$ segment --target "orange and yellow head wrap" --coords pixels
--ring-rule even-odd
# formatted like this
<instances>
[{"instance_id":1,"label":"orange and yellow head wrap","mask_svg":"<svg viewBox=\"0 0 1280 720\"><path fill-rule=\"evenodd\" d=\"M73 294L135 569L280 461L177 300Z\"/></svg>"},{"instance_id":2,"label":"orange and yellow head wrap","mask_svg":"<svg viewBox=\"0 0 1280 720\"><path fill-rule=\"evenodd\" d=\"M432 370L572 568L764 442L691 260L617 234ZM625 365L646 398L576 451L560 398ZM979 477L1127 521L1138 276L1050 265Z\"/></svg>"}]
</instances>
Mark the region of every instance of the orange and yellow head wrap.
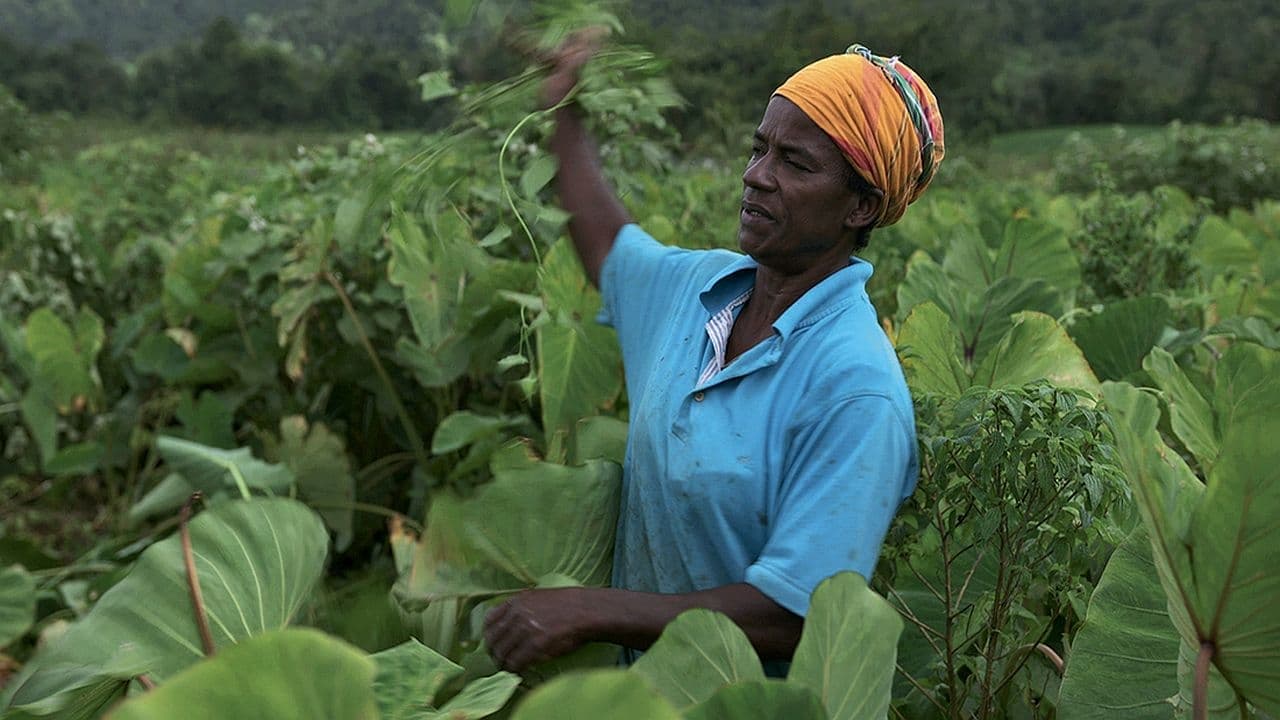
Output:
<instances>
[{"instance_id":1,"label":"orange and yellow head wrap","mask_svg":"<svg viewBox=\"0 0 1280 720\"><path fill-rule=\"evenodd\" d=\"M845 53L814 62L798 71L774 92L793 102L833 140L853 167L866 180L885 194L876 227L888 226L900 219L907 206L919 197L933 177L944 155L943 123L935 96L921 78L897 58L878 57L856 44Z\"/></svg>"}]
</instances>

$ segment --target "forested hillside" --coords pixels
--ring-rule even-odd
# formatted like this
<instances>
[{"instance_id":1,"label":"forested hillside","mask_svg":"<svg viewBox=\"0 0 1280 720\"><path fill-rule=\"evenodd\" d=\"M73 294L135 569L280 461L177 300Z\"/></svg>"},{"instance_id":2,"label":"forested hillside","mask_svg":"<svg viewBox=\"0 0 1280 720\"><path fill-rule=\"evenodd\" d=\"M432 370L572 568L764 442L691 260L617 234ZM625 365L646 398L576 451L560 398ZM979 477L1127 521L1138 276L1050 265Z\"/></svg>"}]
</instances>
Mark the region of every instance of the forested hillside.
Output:
<instances>
[{"instance_id":1,"label":"forested hillside","mask_svg":"<svg viewBox=\"0 0 1280 720\"><path fill-rule=\"evenodd\" d=\"M1181 0L1023 0L964 2L916 0L888 3L761 0L689 2L634 0L614 4L633 40L669 62L675 84L693 106L676 120L685 131L702 132L725 117L750 118L768 92L801 63L858 41L881 52L900 54L936 86L951 126L980 133L1048 125L1106 122L1163 123L1173 119L1216 122L1231 117L1280 118L1280 52L1280 4L1266 0L1220 0L1190 4ZM538 4L507 0L451 1L374 0L370 2L251 0L111 3L100 0L0 1L0 74L22 102L37 110L110 111L138 117L157 114L179 120L236 125L305 121L344 125L404 126L422 124L426 109L412 106L412 83L419 73L446 65L462 79L505 77L519 60L501 50L515 28L526 27ZM260 70L272 76L257 84L287 107L250 108L238 113L201 113L178 101L184 55L199 51L218 17L229 20L251 61L230 63L238 85ZM441 30L451 22L469 28L469 33L449 33L452 53L442 53Z\"/></svg>"}]
</instances>

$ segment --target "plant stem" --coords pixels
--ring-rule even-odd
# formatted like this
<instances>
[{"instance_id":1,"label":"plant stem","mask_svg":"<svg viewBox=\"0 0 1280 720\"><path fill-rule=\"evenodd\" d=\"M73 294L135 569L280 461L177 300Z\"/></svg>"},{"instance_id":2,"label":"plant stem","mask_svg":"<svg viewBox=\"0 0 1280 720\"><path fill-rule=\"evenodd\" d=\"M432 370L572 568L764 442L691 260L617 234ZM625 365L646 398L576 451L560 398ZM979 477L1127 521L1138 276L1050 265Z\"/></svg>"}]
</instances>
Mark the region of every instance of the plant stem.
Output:
<instances>
[{"instance_id":1,"label":"plant stem","mask_svg":"<svg viewBox=\"0 0 1280 720\"><path fill-rule=\"evenodd\" d=\"M214 655L216 649L207 620L194 558L188 525L193 503L201 498L201 493L194 493L184 505L180 513L179 527L182 553L186 572L188 586L193 606L193 613L206 657Z\"/></svg>"},{"instance_id":2,"label":"plant stem","mask_svg":"<svg viewBox=\"0 0 1280 720\"><path fill-rule=\"evenodd\" d=\"M314 499L306 501L309 506L316 508L349 509L392 518L398 518L407 526L420 534L424 527L400 513L385 507L366 503L347 501L329 501Z\"/></svg>"},{"instance_id":3,"label":"plant stem","mask_svg":"<svg viewBox=\"0 0 1280 720\"><path fill-rule=\"evenodd\" d=\"M428 465L429 457L418 433L391 380L372 345L348 295L330 271L326 270L323 273L324 278L335 290L355 328L363 347L370 358L379 377L386 388L411 446L417 462L424 468Z\"/></svg>"},{"instance_id":4,"label":"plant stem","mask_svg":"<svg viewBox=\"0 0 1280 720\"><path fill-rule=\"evenodd\" d=\"M141 674L135 678L144 689L148 691L154 690L156 687L155 683L145 674Z\"/></svg>"},{"instance_id":5,"label":"plant stem","mask_svg":"<svg viewBox=\"0 0 1280 720\"><path fill-rule=\"evenodd\" d=\"M1210 641L1202 641L1198 655L1195 668L1193 691L1193 720L1207 720L1207 707L1208 703L1207 694L1210 667L1215 648L1214 644Z\"/></svg>"}]
</instances>

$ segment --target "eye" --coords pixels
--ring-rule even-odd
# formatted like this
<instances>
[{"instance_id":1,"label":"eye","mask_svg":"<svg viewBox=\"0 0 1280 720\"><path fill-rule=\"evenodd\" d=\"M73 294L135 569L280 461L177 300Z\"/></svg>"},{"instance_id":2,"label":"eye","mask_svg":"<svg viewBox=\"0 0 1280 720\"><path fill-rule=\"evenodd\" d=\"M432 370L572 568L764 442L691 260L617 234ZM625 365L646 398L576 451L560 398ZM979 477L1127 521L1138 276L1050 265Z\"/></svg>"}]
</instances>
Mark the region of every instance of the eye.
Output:
<instances>
[{"instance_id":1,"label":"eye","mask_svg":"<svg viewBox=\"0 0 1280 720\"><path fill-rule=\"evenodd\" d=\"M808 167L805 165L799 162L792 156L787 156L785 162L789 165L801 171L808 172Z\"/></svg>"}]
</instances>

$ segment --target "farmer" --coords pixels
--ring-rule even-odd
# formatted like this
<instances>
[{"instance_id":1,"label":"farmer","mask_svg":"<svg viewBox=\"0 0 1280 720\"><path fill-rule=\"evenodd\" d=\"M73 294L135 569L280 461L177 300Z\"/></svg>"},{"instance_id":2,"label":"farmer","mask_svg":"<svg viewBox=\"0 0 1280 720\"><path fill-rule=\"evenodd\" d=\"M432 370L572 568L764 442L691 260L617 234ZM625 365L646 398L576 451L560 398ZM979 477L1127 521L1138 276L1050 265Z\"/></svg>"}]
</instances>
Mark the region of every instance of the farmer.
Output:
<instances>
[{"instance_id":1,"label":"farmer","mask_svg":"<svg viewBox=\"0 0 1280 720\"><path fill-rule=\"evenodd\" d=\"M943 156L943 124L932 92L909 67L856 46L801 69L774 92L756 131L743 179L738 243L744 255L724 250L694 251L661 245L633 223L601 173L595 150L572 103L557 109L552 149L558 158L557 192L570 217L569 230L589 279L602 290L605 314L619 335L630 402L630 421L612 587L532 590L518 594L486 616L485 639L496 662L514 672L600 640L643 651L681 611L704 607L724 613L741 627L764 660L788 660L797 645L811 594L821 580L846 569L870 577L893 514L914 488L918 467L912 403L898 362L863 288L873 268L852 255L866 246L872 228L893 224L928 185ZM543 88L544 102L553 107L566 97L594 49L592 39L577 35L558 50Z\"/></svg>"}]
</instances>

